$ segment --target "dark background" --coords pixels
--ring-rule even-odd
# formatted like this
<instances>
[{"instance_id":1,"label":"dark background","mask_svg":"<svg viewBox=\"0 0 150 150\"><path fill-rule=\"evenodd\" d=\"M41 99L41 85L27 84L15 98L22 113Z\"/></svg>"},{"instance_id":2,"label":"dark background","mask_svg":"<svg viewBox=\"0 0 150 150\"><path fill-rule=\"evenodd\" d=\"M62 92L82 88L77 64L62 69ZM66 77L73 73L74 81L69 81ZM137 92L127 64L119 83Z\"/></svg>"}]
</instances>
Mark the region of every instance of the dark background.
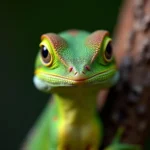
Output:
<instances>
[{"instance_id":1,"label":"dark background","mask_svg":"<svg viewBox=\"0 0 150 150\"><path fill-rule=\"evenodd\" d=\"M64 30L74 28L87 30L91 32L98 29L108 29L112 34L116 22L119 11L121 0L109 1L104 0L74 1L53 1L49 0L41 1L22 1L18 0L16 1L9 1L11 2L3 1L0 2L0 60L1 64L0 73L1 80L0 85L0 126L0 149L5 150L17 150L31 127L42 110L47 101L48 96L41 92L37 91L33 85L32 80L34 68L34 63L35 57L38 51L38 47L40 40L40 35L47 32L55 32L57 33Z\"/></svg>"}]
</instances>

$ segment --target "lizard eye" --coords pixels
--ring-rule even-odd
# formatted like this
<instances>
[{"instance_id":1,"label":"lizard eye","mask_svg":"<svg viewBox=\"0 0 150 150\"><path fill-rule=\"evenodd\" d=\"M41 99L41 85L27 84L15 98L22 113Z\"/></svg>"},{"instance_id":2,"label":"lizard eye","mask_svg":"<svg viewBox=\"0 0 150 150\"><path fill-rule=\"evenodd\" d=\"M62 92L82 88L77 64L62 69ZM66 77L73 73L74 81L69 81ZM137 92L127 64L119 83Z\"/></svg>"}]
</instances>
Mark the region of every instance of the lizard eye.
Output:
<instances>
[{"instance_id":1,"label":"lizard eye","mask_svg":"<svg viewBox=\"0 0 150 150\"><path fill-rule=\"evenodd\" d=\"M105 51L104 52L104 58L106 62L110 62L112 58L113 53L111 41L107 44Z\"/></svg>"},{"instance_id":2,"label":"lizard eye","mask_svg":"<svg viewBox=\"0 0 150 150\"><path fill-rule=\"evenodd\" d=\"M44 64L44 65L49 66L51 63L52 59L50 54L46 46L42 45L40 46L40 50L42 61Z\"/></svg>"}]
</instances>

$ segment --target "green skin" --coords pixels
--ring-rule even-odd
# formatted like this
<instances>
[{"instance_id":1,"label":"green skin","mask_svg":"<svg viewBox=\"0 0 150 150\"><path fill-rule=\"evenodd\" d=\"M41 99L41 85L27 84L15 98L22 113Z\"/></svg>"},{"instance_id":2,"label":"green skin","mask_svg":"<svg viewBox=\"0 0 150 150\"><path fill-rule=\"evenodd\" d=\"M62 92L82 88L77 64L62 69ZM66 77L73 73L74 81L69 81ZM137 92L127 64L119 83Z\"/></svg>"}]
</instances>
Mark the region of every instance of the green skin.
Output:
<instances>
[{"instance_id":1,"label":"green skin","mask_svg":"<svg viewBox=\"0 0 150 150\"><path fill-rule=\"evenodd\" d=\"M43 58L42 53L38 53L35 66L35 70L34 83L37 88L42 91L53 94L51 103L47 105L45 110L38 121L24 146L24 149L29 150L98 150L98 149L102 142L103 136L103 130L102 123L96 112L96 97L100 89L109 88L117 82L118 78L118 73L113 55L108 60L106 52L108 45L111 40L107 31L100 30L93 33L90 33L85 31L69 30L70 31L63 32L58 35L54 34L46 34L41 37L41 41L40 47L45 46L48 51L50 57ZM139 150L139 146L133 145L121 144L119 141L123 130L120 128L111 145L106 148L106 150Z\"/></svg>"}]
</instances>

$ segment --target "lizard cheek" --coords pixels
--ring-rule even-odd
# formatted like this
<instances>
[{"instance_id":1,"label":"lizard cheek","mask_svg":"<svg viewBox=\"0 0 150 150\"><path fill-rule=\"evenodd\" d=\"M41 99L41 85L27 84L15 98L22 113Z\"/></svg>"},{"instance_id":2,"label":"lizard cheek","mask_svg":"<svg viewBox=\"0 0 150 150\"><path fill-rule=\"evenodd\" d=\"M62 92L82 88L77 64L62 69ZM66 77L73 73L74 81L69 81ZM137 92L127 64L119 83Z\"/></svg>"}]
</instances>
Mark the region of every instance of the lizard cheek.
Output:
<instances>
[{"instance_id":1,"label":"lizard cheek","mask_svg":"<svg viewBox=\"0 0 150 150\"><path fill-rule=\"evenodd\" d=\"M51 90L51 87L45 82L38 78L39 77L34 76L33 78L33 82L36 88L41 91L47 92Z\"/></svg>"}]
</instances>

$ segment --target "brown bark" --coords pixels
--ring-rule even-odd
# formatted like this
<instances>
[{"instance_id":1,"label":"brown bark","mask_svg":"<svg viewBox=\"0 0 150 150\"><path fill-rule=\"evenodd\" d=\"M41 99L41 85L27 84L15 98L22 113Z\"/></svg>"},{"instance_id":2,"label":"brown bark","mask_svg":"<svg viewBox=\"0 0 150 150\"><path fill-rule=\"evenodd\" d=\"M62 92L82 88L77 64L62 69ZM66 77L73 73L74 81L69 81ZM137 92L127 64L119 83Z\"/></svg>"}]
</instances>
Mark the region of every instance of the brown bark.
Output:
<instances>
[{"instance_id":1,"label":"brown bark","mask_svg":"<svg viewBox=\"0 0 150 150\"><path fill-rule=\"evenodd\" d=\"M119 18L118 24L116 28L114 39L114 51L120 71L120 79L117 85L111 89L108 95L107 102L102 113L103 118L106 132L104 140L104 145L110 144L115 134L118 127L122 126L126 129L122 137L121 141L125 143L135 144L139 144L143 146L149 132L150 118L150 0L125 0Z\"/></svg>"}]
</instances>

